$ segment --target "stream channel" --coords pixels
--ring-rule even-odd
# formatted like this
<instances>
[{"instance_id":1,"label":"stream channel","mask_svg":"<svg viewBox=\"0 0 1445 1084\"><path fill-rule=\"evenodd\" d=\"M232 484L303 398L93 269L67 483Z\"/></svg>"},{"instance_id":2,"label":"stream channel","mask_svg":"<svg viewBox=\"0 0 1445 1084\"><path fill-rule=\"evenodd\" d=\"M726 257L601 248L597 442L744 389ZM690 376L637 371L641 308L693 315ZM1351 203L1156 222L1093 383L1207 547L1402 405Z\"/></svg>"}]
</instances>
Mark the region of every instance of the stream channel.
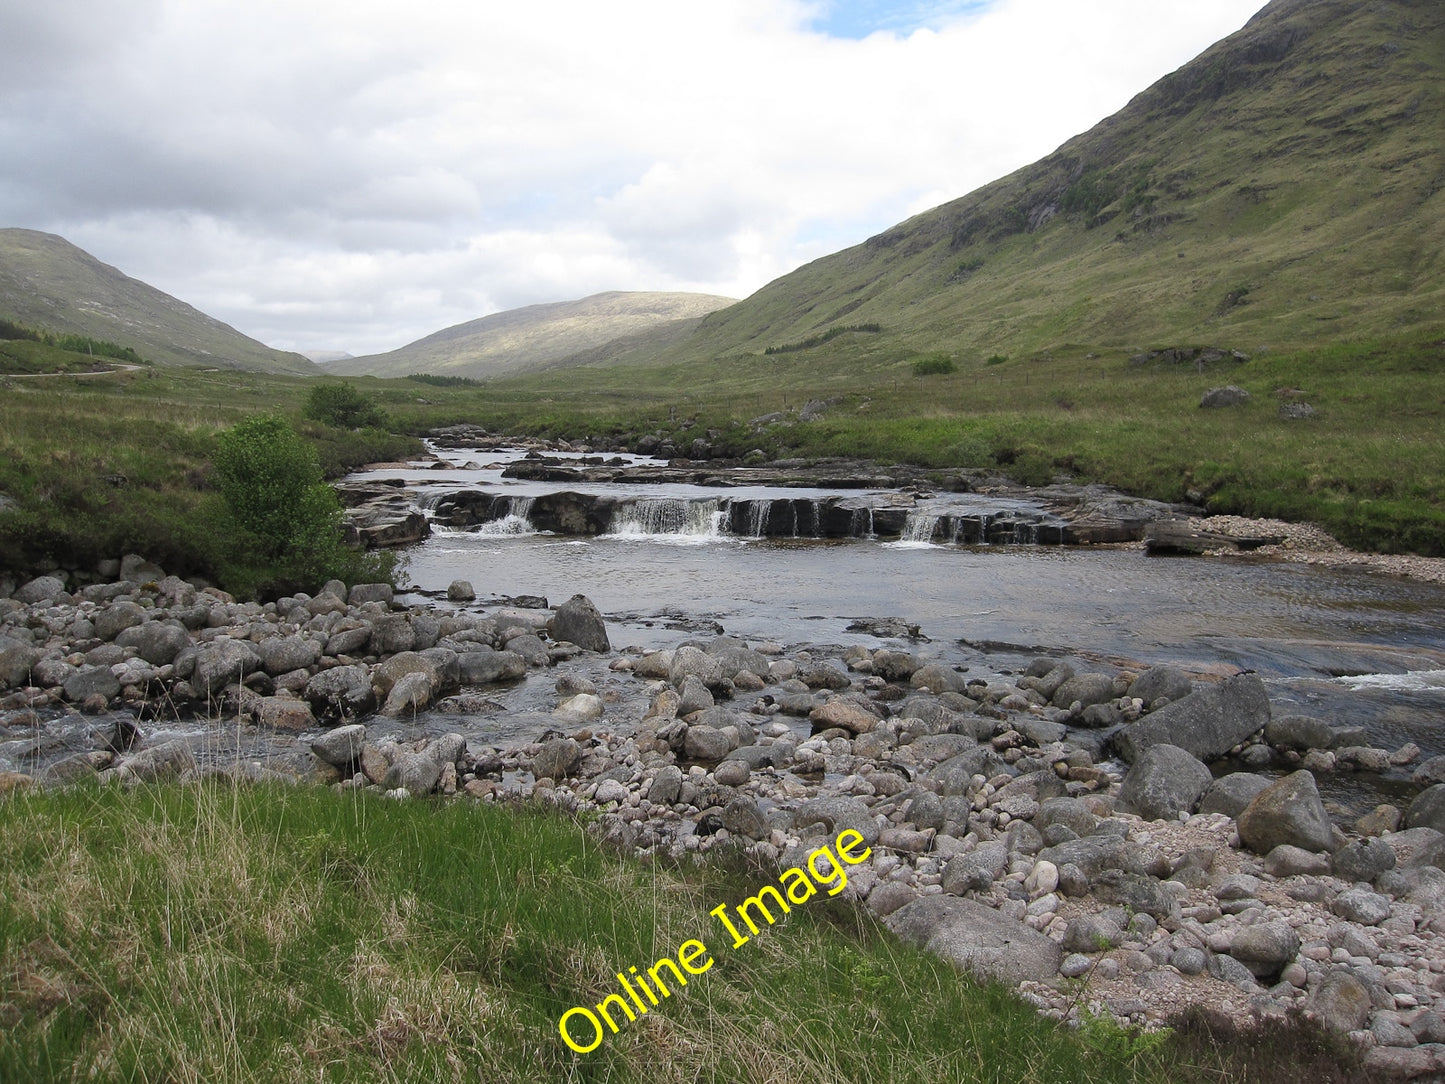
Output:
<instances>
[{"instance_id":1,"label":"stream channel","mask_svg":"<svg viewBox=\"0 0 1445 1084\"><path fill-rule=\"evenodd\" d=\"M469 580L484 608L530 594L556 605L576 592L589 596L606 616L613 647L667 647L721 633L787 645L892 646L984 676L1013 672L1041 653L1069 658L1079 670L1113 670L1167 662L1204 677L1254 669L1267 681L1275 714L1306 714L1367 729L1370 745L1391 750L1414 741L1427 757L1445 753L1445 587L1385 575L1255 558L1159 558L1133 547L1067 546L1029 541L1049 537L1056 520L1039 506L966 494L913 495L890 491L522 481L502 475L524 452L437 448L438 461L378 469L355 479L400 481L433 519L433 536L404 549L410 601L444 607L450 582ZM527 509L563 490L607 497L612 519L599 534L573 535L536 531ZM1323 784L1337 801L1365 812L1383 791L1409 794L1409 766L1364 787L1342 772ZM813 537L808 515L778 523L778 510L805 506L847 508L852 529L843 537ZM507 712L546 712L553 699L549 683L534 677L503 697ZM445 526L436 513L456 504L490 507L489 520L464 527ZM870 509L893 509L909 508L895 539L873 537ZM861 618L898 618L919 632L884 638L854 626ZM502 731L489 740L526 741L537 735ZM755 510L772 507L768 523Z\"/></svg>"}]
</instances>

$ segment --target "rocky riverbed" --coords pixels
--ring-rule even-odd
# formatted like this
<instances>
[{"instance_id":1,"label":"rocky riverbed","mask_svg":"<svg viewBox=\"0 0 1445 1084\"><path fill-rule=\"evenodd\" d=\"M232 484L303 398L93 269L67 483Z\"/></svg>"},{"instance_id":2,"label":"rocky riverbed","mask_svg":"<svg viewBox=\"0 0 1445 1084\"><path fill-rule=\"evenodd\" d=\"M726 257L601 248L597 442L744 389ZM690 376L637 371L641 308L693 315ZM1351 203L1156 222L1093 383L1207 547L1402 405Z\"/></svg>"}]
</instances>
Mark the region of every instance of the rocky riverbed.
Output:
<instances>
[{"instance_id":1,"label":"rocky riverbed","mask_svg":"<svg viewBox=\"0 0 1445 1084\"><path fill-rule=\"evenodd\" d=\"M847 892L905 938L978 973L1000 977L1051 1017L1100 1012L1150 1027L1185 1005L1203 1004L1242 1019L1304 1009L1369 1046L1371 1063L1404 1079L1445 1072L1445 757L1421 762L1418 748L1371 749L1359 730L1273 711L1265 686L1249 672L1206 682L1168 666L1089 672L1047 656L1014 673L972 673L914 654L902 623L878 621L879 646L787 645L710 636L662 650L614 649L603 617L583 596L550 608L475 607L467 584L453 584L454 609L398 606L388 585L328 585L318 593L247 605L128 556L115 582L80 585L42 576L0 598L0 793L33 786L145 782L220 774L366 788L403 800L437 794L463 801L543 801L596 811L592 829L624 850L679 859L729 846L785 867L849 827L863 835L872 857L850 871ZM1344 771L1409 777L1408 799L1342 823L1321 802L1315 778ZM519 720L519 741L488 744L446 729L445 722L496 716L503 691L526 687L545 708Z\"/></svg>"}]
</instances>

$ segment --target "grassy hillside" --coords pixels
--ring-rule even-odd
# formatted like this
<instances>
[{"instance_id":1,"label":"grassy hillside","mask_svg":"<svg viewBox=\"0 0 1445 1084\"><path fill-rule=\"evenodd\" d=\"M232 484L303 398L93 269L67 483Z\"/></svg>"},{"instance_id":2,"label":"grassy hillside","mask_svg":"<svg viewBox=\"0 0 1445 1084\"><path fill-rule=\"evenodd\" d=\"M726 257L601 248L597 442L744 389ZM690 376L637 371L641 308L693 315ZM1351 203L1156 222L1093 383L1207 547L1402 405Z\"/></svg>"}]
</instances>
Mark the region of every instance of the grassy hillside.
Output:
<instances>
[{"instance_id":1,"label":"grassy hillside","mask_svg":"<svg viewBox=\"0 0 1445 1084\"><path fill-rule=\"evenodd\" d=\"M733 303L733 299L710 295L683 293L607 292L579 300L528 306L453 326L390 353L335 360L327 366L328 373L401 377L417 373L483 378L550 367L571 356L607 346L617 339L630 339L640 333L655 332L668 342L694 327L699 318Z\"/></svg>"},{"instance_id":2,"label":"grassy hillside","mask_svg":"<svg viewBox=\"0 0 1445 1084\"><path fill-rule=\"evenodd\" d=\"M59 333L70 333L120 343L157 364L242 369L303 375L316 373L316 367L300 355L274 350L190 306L103 263L58 236L22 229L0 229L0 316Z\"/></svg>"},{"instance_id":3,"label":"grassy hillside","mask_svg":"<svg viewBox=\"0 0 1445 1084\"><path fill-rule=\"evenodd\" d=\"M1079 345L1116 357L1149 347L1213 343L1252 352L1445 327L1445 145L1439 119L1445 112L1445 9L1435 0L1276 0L1240 31L1139 95L1126 108L1029 167L773 282L746 301L706 318L689 341L664 354L672 362L728 361L844 324L879 323L883 350L945 351L964 364ZM841 365L850 357L841 345L832 349Z\"/></svg>"},{"instance_id":4,"label":"grassy hillside","mask_svg":"<svg viewBox=\"0 0 1445 1084\"><path fill-rule=\"evenodd\" d=\"M286 375L147 366L104 373L73 371L87 365L90 356L23 340L0 342L0 571L32 572L56 567L89 571L101 559L141 552L171 571L217 578L217 536L206 502L215 497L211 463L218 433L250 414L276 411L290 416L315 449L323 469L333 477L362 463L401 457L420 450L414 439L376 430L346 431L300 419L301 405L314 382ZM40 375L4 375L4 359L14 348Z\"/></svg>"}]
</instances>

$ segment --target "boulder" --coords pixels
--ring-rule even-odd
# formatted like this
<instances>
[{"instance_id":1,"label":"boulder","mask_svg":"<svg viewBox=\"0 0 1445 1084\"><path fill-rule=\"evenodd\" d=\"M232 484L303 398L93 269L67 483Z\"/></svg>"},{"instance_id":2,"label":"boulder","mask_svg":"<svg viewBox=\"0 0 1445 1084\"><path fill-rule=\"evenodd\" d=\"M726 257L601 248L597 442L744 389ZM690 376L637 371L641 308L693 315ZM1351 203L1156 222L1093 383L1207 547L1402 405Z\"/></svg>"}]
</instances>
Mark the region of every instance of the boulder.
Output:
<instances>
[{"instance_id":1,"label":"boulder","mask_svg":"<svg viewBox=\"0 0 1445 1084\"><path fill-rule=\"evenodd\" d=\"M1037 855L1039 861L1049 861L1061 870L1067 865L1074 865L1091 881L1105 869L1116 869L1125 865L1128 855L1128 843L1118 835L1101 834L1068 841L1041 850Z\"/></svg>"},{"instance_id":2,"label":"boulder","mask_svg":"<svg viewBox=\"0 0 1445 1084\"><path fill-rule=\"evenodd\" d=\"M700 678L692 674L687 674L678 688L679 699L676 711L679 716L687 716L697 712L705 711L715 706L714 697Z\"/></svg>"},{"instance_id":3,"label":"boulder","mask_svg":"<svg viewBox=\"0 0 1445 1084\"><path fill-rule=\"evenodd\" d=\"M1348 882L1372 882L1381 874L1396 867L1397 861L1395 851L1389 844L1379 838L1365 838L1352 841L1339 849L1332 857L1332 868L1335 875Z\"/></svg>"},{"instance_id":4,"label":"boulder","mask_svg":"<svg viewBox=\"0 0 1445 1084\"><path fill-rule=\"evenodd\" d=\"M709 643L706 649L706 653L718 660L724 678L735 679L738 674L744 671L760 676L769 675L770 660L761 653L748 647L746 643L734 637L720 636Z\"/></svg>"},{"instance_id":5,"label":"boulder","mask_svg":"<svg viewBox=\"0 0 1445 1084\"><path fill-rule=\"evenodd\" d=\"M257 726L279 730L301 731L315 728L317 724L308 702L287 697L273 696L260 698L252 702L248 709Z\"/></svg>"},{"instance_id":6,"label":"boulder","mask_svg":"<svg viewBox=\"0 0 1445 1084\"><path fill-rule=\"evenodd\" d=\"M367 730L363 724L350 724L333 729L311 743L311 749L316 756L326 763L343 769L355 763L360 756Z\"/></svg>"},{"instance_id":7,"label":"boulder","mask_svg":"<svg viewBox=\"0 0 1445 1084\"><path fill-rule=\"evenodd\" d=\"M600 652L610 652L610 645L603 617L590 599L581 594L575 594L569 600L558 607L548 627L549 634L553 640L570 642L587 651Z\"/></svg>"},{"instance_id":8,"label":"boulder","mask_svg":"<svg viewBox=\"0 0 1445 1084\"><path fill-rule=\"evenodd\" d=\"M573 738L563 738L545 741L534 758L533 773L536 778L551 778L557 780L565 779L572 771L582 756L581 745Z\"/></svg>"},{"instance_id":9,"label":"boulder","mask_svg":"<svg viewBox=\"0 0 1445 1084\"><path fill-rule=\"evenodd\" d=\"M1328 852L1334 849L1333 827L1323 806L1312 773L1301 770L1282 778L1260 792L1238 817L1238 832L1243 845L1260 854L1267 854L1277 846L1289 845L1316 852Z\"/></svg>"},{"instance_id":10,"label":"boulder","mask_svg":"<svg viewBox=\"0 0 1445 1084\"><path fill-rule=\"evenodd\" d=\"M1335 743L1334 729L1326 722L1309 716L1291 715L1271 719L1265 728L1264 738L1269 744L1283 748L1303 751L1311 749L1328 749Z\"/></svg>"},{"instance_id":11,"label":"boulder","mask_svg":"<svg viewBox=\"0 0 1445 1084\"><path fill-rule=\"evenodd\" d=\"M756 840L769 838L770 829L760 807L755 799L747 795L738 795L731 800L723 810L722 817L722 825L730 832L748 839Z\"/></svg>"},{"instance_id":12,"label":"boulder","mask_svg":"<svg viewBox=\"0 0 1445 1084\"><path fill-rule=\"evenodd\" d=\"M189 679L192 687L200 697L215 697L224 692L227 687L240 681L244 675L259 671L262 665L260 655L247 640L219 639L197 648L193 672Z\"/></svg>"},{"instance_id":13,"label":"boulder","mask_svg":"<svg viewBox=\"0 0 1445 1084\"><path fill-rule=\"evenodd\" d=\"M435 663L417 652L405 651L392 656L376 666L372 672L371 678L373 687L379 700L386 698L397 684L409 675L420 674L424 675L430 688L429 696L434 695L441 687L441 675Z\"/></svg>"},{"instance_id":14,"label":"boulder","mask_svg":"<svg viewBox=\"0 0 1445 1084\"><path fill-rule=\"evenodd\" d=\"M122 632L145 621L147 611L135 603L127 601L116 601L102 608L95 613L92 619L95 637L105 641L112 641Z\"/></svg>"},{"instance_id":15,"label":"boulder","mask_svg":"<svg viewBox=\"0 0 1445 1084\"><path fill-rule=\"evenodd\" d=\"M673 805L679 800L683 778L683 773L677 765L669 764L660 768L651 783L647 792L647 800L660 805Z\"/></svg>"},{"instance_id":16,"label":"boulder","mask_svg":"<svg viewBox=\"0 0 1445 1084\"><path fill-rule=\"evenodd\" d=\"M299 636L271 637L257 646L263 667L268 674L279 675L310 668L316 664L320 657L321 647L309 639Z\"/></svg>"},{"instance_id":17,"label":"boulder","mask_svg":"<svg viewBox=\"0 0 1445 1084\"><path fill-rule=\"evenodd\" d=\"M43 575L32 579L17 589L11 597L17 602L27 605L32 605L53 600L57 596L65 593L64 581L55 576Z\"/></svg>"},{"instance_id":18,"label":"boulder","mask_svg":"<svg viewBox=\"0 0 1445 1084\"><path fill-rule=\"evenodd\" d=\"M1233 385L1227 385L1206 390L1199 404L1201 408L1210 409L1226 408L1240 405L1248 401L1250 397L1249 393L1243 388Z\"/></svg>"},{"instance_id":19,"label":"boulder","mask_svg":"<svg viewBox=\"0 0 1445 1084\"><path fill-rule=\"evenodd\" d=\"M1415 828L1426 827L1445 833L1445 783L1436 783L1426 788L1413 799L1405 813L1404 824L1406 828Z\"/></svg>"},{"instance_id":20,"label":"boulder","mask_svg":"<svg viewBox=\"0 0 1445 1084\"><path fill-rule=\"evenodd\" d=\"M1062 961L1061 949L1053 940L992 908L972 900L943 895L921 897L895 911L884 920L900 939L936 954L985 979L995 979L1014 984L1029 980L1043 982L1054 977Z\"/></svg>"},{"instance_id":21,"label":"boulder","mask_svg":"<svg viewBox=\"0 0 1445 1084\"><path fill-rule=\"evenodd\" d=\"M1139 675L1130 687L1128 695L1141 700L1148 707L1163 698L1171 702L1183 699L1193 692L1193 683L1189 676L1181 670L1167 665L1158 665L1150 668Z\"/></svg>"},{"instance_id":22,"label":"boulder","mask_svg":"<svg viewBox=\"0 0 1445 1084\"><path fill-rule=\"evenodd\" d=\"M1270 705L1264 684L1255 673L1242 673L1213 685L1205 686L1125 727L1114 736L1114 745L1125 760L1133 763L1151 745L1168 744L1178 746L1206 763L1220 757L1262 728L1270 720Z\"/></svg>"},{"instance_id":23,"label":"boulder","mask_svg":"<svg viewBox=\"0 0 1445 1084\"><path fill-rule=\"evenodd\" d=\"M380 712L383 716L395 717L414 714L430 706L437 689L437 683L434 668L430 673L420 670L408 672L396 681L387 694Z\"/></svg>"},{"instance_id":24,"label":"boulder","mask_svg":"<svg viewBox=\"0 0 1445 1084\"><path fill-rule=\"evenodd\" d=\"M133 648L140 657L155 666L162 666L172 663L180 652L191 644L188 630L178 622L157 620L147 622L124 629L114 638L118 646Z\"/></svg>"},{"instance_id":25,"label":"boulder","mask_svg":"<svg viewBox=\"0 0 1445 1084\"><path fill-rule=\"evenodd\" d=\"M962 795L967 793L971 785L972 777L979 774L989 777L1005 772L1013 773L1006 760L990 746L978 746L942 762L930 772L927 778L943 796Z\"/></svg>"},{"instance_id":26,"label":"boulder","mask_svg":"<svg viewBox=\"0 0 1445 1084\"><path fill-rule=\"evenodd\" d=\"M1188 752L1176 746L1161 743L1149 747L1130 768L1122 784L1120 798L1145 820L1176 820L1180 812L1191 813L1213 780L1209 768Z\"/></svg>"},{"instance_id":27,"label":"boulder","mask_svg":"<svg viewBox=\"0 0 1445 1084\"><path fill-rule=\"evenodd\" d=\"M0 685L11 687L23 686L30 681L33 668L40 662L43 652L31 644L8 637L0 636Z\"/></svg>"},{"instance_id":28,"label":"boulder","mask_svg":"<svg viewBox=\"0 0 1445 1084\"><path fill-rule=\"evenodd\" d=\"M685 645L673 651L667 678L674 687L681 689L684 681L690 676L695 677L709 688L718 688L724 680L720 662L699 648L691 645Z\"/></svg>"},{"instance_id":29,"label":"boulder","mask_svg":"<svg viewBox=\"0 0 1445 1084\"><path fill-rule=\"evenodd\" d=\"M684 754L689 759L707 762L716 762L722 760L731 750L733 746L726 733L719 729L708 725L689 726L684 738Z\"/></svg>"},{"instance_id":30,"label":"boulder","mask_svg":"<svg viewBox=\"0 0 1445 1084\"><path fill-rule=\"evenodd\" d=\"M428 750L400 753L387 769L381 784L387 790L403 789L415 796L422 796L434 790L441 777L443 766L442 762Z\"/></svg>"},{"instance_id":31,"label":"boulder","mask_svg":"<svg viewBox=\"0 0 1445 1084\"><path fill-rule=\"evenodd\" d=\"M459 579L451 582L447 590L447 597L449 601L464 602L475 600L476 594L472 584L468 581Z\"/></svg>"},{"instance_id":32,"label":"boulder","mask_svg":"<svg viewBox=\"0 0 1445 1084\"><path fill-rule=\"evenodd\" d=\"M496 651L487 649L478 651L469 651L458 655L459 676L462 683L479 685L505 681L513 681L525 678L527 673L527 662L521 655L511 651Z\"/></svg>"},{"instance_id":33,"label":"boulder","mask_svg":"<svg viewBox=\"0 0 1445 1084\"><path fill-rule=\"evenodd\" d=\"M118 696L121 690L121 684L109 666L93 665L86 665L78 668L66 678L63 686L67 699L77 703L82 703L94 695L108 700Z\"/></svg>"},{"instance_id":34,"label":"boulder","mask_svg":"<svg viewBox=\"0 0 1445 1084\"><path fill-rule=\"evenodd\" d=\"M392 585L388 583L375 583L373 584L357 584L352 586L347 597L348 604L354 607L359 606L372 602L380 603L388 607L393 603L394 591Z\"/></svg>"},{"instance_id":35,"label":"boulder","mask_svg":"<svg viewBox=\"0 0 1445 1084\"><path fill-rule=\"evenodd\" d=\"M1230 943L1229 955L1243 964L1258 978L1277 977L1282 969L1296 958L1301 946L1299 935L1286 921L1256 923L1236 931Z\"/></svg>"},{"instance_id":36,"label":"boulder","mask_svg":"<svg viewBox=\"0 0 1445 1084\"><path fill-rule=\"evenodd\" d=\"M1201 798L1198 807L1199 813L1222 813L1235 820L1258 794L1272 784L1270 777L1246 772L1235 772L1214 779Z\"/></svg>"},{"instance_id":37,"label":"boulder","mask_svg":"<svg viewBox=\"0 0 1445 1084\"><path fill-rule=\"evenodd\" d=\"M186 772L195 770L196 762L189 745L183 740L176 739L135 753L120 762L115 769L116 778L127 783L148 783L175 778Z\"/></svg>"},{"instance_id":38,"label":"boulder","mask_svg":"<svg viewBox=\"0 0 1445 1084\"><path fill-rule=\"evenodd\" d=\"M376 701L367 666L357 664L324 670L311 677L306 684L303 694L317 717L326 719L349 718L363 715L375 708Z\"/></svg>"},{"instance_id":39,"label":"boulder","mask_svg":"<svg viewBox=\"0 0 1445 1084\"><path fill-rule=\"evenodd\" d=\"M161 567L137 554L126 554L121 559L118 574L120 580L138 584L157 582L165 578L165 572Z\"/></svg>"},{"instance_id":40,"label":"boulder","mask_svg":"<svg viewBox=\"0 0 1445 1084\"><path fill-rule=\"evenodd\" d=\"M1324 979L1312 992L1307 1001L1307 1010L1329 1029L1343 1034L1364 1029L1372 1008L1372 1000L1368 989L1354 974L1346 969L1327 971Z\"/></svg>"},{"instance_id":41,"label":"boulder","mask_svg":"<svg viewBox=\"0 0 1445 1084\"><path fill-rule=\"evenodd\" d=\"M1100 673L1084 673L1073 675L1062 682L1053 693L1051 700L1053 706L1059 708L1068 708L1077 701L1082 709L1097 704L1102 704L1115 698L1114 677Z\"/></svg>"},{"instance_id":42,"label":"boulder","mask_svg":"<svg viewBox=\"0 0 1445 1084\"><path fill-rule=\"evenodd\" d=\"M835 727L847 730L855 735L872 731L880 721L878 716L855 702L842 698L835 697L810 712L809 718L815 732Z\"/></svg>"},{"instance_id":43,"label":"boulder","mask_svg":"<svg viewBox=\"0 0 1445 1084\"><path fill-rule=\"evenodd\" d=\"M416 635L408 616L403 614L392 614L378 618L373 624L369 644L369 654L384 656L396 653L412 651L417 647Z\"/></svg>"}]
</instances>

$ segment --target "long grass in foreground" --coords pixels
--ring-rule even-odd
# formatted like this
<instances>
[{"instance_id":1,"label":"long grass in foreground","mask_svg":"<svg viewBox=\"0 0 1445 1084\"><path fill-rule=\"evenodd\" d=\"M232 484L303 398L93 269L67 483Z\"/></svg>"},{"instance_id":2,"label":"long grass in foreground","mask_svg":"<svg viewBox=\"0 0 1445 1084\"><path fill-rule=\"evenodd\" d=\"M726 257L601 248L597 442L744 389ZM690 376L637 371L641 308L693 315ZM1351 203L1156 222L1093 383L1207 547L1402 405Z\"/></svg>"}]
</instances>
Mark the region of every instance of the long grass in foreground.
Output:
<instances>
[{"instance_id":1,"label":"long grass in foreground","mask_svg":"<svg viewBox=\"0 0 1445 1084\"><path fill-rule=\"evenodd\" d=\"M900 947L852 908L815 901L733 953L707 915L712 906L756 892L770 874L717 867L671 871L606 854L578 823L554 814L466 804L396 803L316 789L204 787L21 793L0 802L0 1081L696 1081L787 1082L1216 1080L1226 1069L1209 1044L1191 1049L1083 1037L1050 1024L1000 988L978 986L931 957ZM674 955L689 938L706 940L715 965L587 1054L570 1051L557 1032L561 1014L618 992L616 973ZM1291 1066L1266 1065L1258 1080L1330 1080L1303 1057Z\"/></svg>"}]
</instances>

